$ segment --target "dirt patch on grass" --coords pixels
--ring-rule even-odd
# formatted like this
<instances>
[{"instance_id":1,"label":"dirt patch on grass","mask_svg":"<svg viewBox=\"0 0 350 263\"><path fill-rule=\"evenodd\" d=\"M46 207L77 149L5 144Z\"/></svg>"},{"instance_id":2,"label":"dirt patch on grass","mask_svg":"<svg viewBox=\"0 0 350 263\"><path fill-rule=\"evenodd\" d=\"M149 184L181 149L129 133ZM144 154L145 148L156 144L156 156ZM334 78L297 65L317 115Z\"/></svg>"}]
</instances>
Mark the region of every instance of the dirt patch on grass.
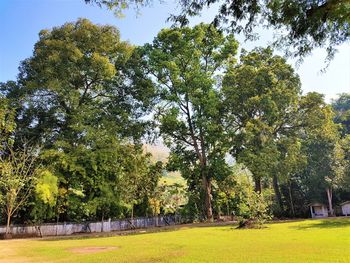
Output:
<instances>
[{"instance_id":1,"label":"dirt patch on grass","mask_svg":"<svg viewBox=\"0 0 350 263\"><path fill-rule=\"evenodd\" d=\"M68 250L76 254L89 254L93 253L104 252L118 249L118 247L113 246L109 246L107 247L82 247L72 248Z\"/></svg>"}]
</instances>

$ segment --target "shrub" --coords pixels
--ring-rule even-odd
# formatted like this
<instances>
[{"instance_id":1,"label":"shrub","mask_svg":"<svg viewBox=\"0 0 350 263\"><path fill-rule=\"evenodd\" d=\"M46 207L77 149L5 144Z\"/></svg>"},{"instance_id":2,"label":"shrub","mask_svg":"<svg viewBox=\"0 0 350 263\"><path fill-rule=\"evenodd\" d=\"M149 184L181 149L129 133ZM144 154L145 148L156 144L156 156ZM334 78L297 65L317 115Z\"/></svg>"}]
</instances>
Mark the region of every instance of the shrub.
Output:
<instances>
[{"instance_id":1,"label":"shrub","mask_svg":"<svg viewBox=\"0 0 350 263\"><path fill-rule=\"evenodd\" d=\"M269 209L270 203L266 197L261 193L259 193L252 191L247 195L247 198L239 206L239 224L238 228L261 228L266 221L266 220L271 219L271 214L270 216Z\"/></svg>"}]
</instances>

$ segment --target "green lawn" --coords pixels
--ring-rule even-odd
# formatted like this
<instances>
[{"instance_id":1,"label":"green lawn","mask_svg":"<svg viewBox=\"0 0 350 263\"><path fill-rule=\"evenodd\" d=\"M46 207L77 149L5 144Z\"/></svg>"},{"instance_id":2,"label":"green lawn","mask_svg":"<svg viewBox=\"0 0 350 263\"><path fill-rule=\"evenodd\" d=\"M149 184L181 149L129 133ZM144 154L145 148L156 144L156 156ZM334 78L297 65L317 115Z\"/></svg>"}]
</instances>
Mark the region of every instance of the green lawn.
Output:
<instances>
[{"instance_id":1,"label":"green lawn","mask_svg":"<svg viewBox=\"0 0 350 263\"><path fill-rule=\"evenodd\" d=\"M350 219L339 218L328 220L309 220L294 222L268 224L266 229L237 230L229 226L203 227L182 227L176 230L163 232L124 236L62 240L22 240L0 241L0 262L133 262L246 262L344 262L350 262ZM92 247L114 247L114 250L91 253L77 253L77 248L89 248Z\"/></svg>"}]
</instances>

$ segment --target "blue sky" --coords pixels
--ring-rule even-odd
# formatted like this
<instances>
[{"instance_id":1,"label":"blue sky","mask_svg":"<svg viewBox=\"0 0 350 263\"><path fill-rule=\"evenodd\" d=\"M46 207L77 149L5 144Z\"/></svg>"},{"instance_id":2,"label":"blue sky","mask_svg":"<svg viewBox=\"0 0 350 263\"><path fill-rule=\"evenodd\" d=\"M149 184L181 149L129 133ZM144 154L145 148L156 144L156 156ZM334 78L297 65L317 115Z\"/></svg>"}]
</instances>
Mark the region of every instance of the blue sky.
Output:
<instances>
[{"instance_id":1,"label":"blue sky","mask_svg":"<svg viewBox=\"0 0 350 263\"><path fill-rule=\"evenodd\" d=\"M170 13L176 11L176 4L169 2L161 4L157 2L151 7L143 8L138 16L135 11L130 10L125 13L125 18L121 19L117 18L108 10L85 4L83 0L0 0L0 34L3 38L0 42L0 82L15 79L18 72L19 61L31 56L34 44L38 39L38 32L42 29L46 29L61 25L67 22L74 21L81 17L87 18L95 23L115 25L120 31L123 40L128 40L132 43L140 45L147 42L151 42L159 30L170 25L166 20ZM325 56L325 50L315 50L311 56L307 57L302 65L296 69L301 79L304 92L315 91L325 94L328 100L343 92L350 92L350 43L339 46L339 51L326 73L321 73ZM259 30L261 37L257 42L241 43L241 47L249 50L256 46L265 46L272 38L272 32L265 30ZM200 17L194 19L191 24L210 21L217 8L211 8ZM243 37L237 37L241 42ZM294 65L295 61L289 61Z\"/></svg>"}]
</instances>

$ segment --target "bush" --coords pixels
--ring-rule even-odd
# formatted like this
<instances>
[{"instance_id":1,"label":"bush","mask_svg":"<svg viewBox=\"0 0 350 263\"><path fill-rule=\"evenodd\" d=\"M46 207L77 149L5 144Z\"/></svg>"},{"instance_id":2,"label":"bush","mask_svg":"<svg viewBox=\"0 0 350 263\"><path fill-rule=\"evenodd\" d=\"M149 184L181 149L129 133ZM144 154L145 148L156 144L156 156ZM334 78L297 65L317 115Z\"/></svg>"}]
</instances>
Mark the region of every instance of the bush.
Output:
<instances>
[{"instance_id":1,"label":"bush","mask_svg":"<svg viewBox=\"0 0 350 263\"><path fill-rule=\"evenodd\" d=\"M261 228L266 221L271 218L269 211L269 207L270 205L266 197L262 193L258 193L253 191L251 191L247 196L246 200L239 205L239 209L240 215L239 220L239 224L238 228Z\"/></svg>"}]
</instances>

